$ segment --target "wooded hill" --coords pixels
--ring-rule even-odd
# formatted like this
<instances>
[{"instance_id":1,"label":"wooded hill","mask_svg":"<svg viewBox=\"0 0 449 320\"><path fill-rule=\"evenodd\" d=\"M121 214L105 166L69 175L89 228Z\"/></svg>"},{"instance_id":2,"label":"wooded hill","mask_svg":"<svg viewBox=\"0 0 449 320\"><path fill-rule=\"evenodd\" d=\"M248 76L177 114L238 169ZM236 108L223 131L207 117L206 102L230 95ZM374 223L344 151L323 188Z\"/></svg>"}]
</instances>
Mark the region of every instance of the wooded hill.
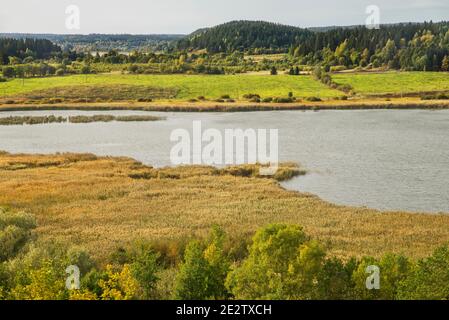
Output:
<instances>
[{"instance_id":1,"label":"wooded hill","mask_svg":"<svg viewBox=\"0 0 449 320\"><path fill-rule=\"evenodd\" d=\"M248 49L263 48L276 50L277 49L285 49L294 43L300 43L313 36L312 32L306 30L291 26L261 21L233 21L221 25L196 31L186 38L182 39L178 42L178 47L182 49L192 48L197 49L207 49L210 53L221 52L232 52L238 50L243 51Z\"/></svg>"},{"instance_id":2,"label":"wooded hill","mask_svg":"<svg viewBox=\"0 0 449 320\"><path fill-rule=\"evenodd\" d=\"M178 42L178 48L185 50L207 49L209 53L243 51L250 54L271 53L287 53L299 59L298 63L311 65L320 64L331 66L362 67L371 64L375 67L387 66L392 69L445 71L449 71L449 22L399 23L401 24L382 25L379 30L369 29L364 26L338 27L315 31L261 21L234 21L194 33L188 37Z\"/></svg>"}]
</instances>

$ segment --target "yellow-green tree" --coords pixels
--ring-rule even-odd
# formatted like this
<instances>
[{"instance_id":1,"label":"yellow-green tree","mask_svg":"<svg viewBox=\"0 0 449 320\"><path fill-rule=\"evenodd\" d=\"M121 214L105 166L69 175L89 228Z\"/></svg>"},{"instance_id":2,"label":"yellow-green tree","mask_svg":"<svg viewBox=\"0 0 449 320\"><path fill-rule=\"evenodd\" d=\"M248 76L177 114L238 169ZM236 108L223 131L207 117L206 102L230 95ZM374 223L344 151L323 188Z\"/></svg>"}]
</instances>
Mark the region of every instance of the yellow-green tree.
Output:
<instances>
[{"instance_id":1,"label":"yellow-green tree","mask_svg":"<svg viewBox=\"0 0 449 320\"><path fill-rule=\"evenodd\" d=\"M324 251L316 242L310 242L301 227L295 225L273 224L258 231L253 239L253 243L250 249L248 258L239 266L235 267L228 277L227 286L237 299L307 299L312 297L317 274L324 260Z\"/></svg>"},{"instance_id":2,"label":"yellow-green tree","mask_svg":"<svg viewBox=\"0 0 449 320\"><path fill-rule=\"evenodd\" d=\"M118 272L114 271L113 266L109 265L106 268L106 279L99 279L99 285L102 290L101 299L106 300L130 300L137 299L138 289L139 291L139 285L136 279L132 275L131 269L129 265L124 265L122 269Z\"/></svg>"}]
</instances>

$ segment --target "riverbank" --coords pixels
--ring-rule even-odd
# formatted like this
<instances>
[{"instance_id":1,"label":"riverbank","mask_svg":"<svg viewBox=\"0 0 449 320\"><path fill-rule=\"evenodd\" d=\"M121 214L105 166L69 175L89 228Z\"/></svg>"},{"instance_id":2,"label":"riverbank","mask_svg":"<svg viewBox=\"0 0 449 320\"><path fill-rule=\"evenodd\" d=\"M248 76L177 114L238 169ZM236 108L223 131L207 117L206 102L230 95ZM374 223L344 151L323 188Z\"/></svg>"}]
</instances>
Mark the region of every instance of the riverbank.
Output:
<instances>
[{"instance_id":1,"label":"riverbank","mask_svg":"<svg viewBox=\"0 0 449 320\"><path fill-rule=\"evenodd\" d=\"M44 104L0 104L0 112L23 111L79 110L103 111L114 110L155 111L160 112L240 112L263 111L288 110L310 111L329 110L370 110L393 109L407 110L408 109L449 109L449 100L423 100L419 98L407 97L409 98L380 99L331 100L316 102L278 103L254 103L242 101L238 101L230 103L220 103L208 101L202 102L163 101L157 102L134 102L130 101L103 103L66 103Z\"/></svg>"},{"instance_id":2,"label":"riverbank","mask_svg":"<svg viewBox=\"0 0 449 320\"><path fill-rule=\"evenodd\" d=\"M64 154L48 155L18 155L0 153L0 205L29 212L35 215L38 221L37 234L41 240L67 242L85 247L98 259L105 258L118 246L140 239L159 241L182 241L193 236L204 236L214 224L220 225L235 239L245 239L259 227L275 222L293 223L302 225L307 233L324 243L333 255L345 258L352 256L380 256L386 252L401 253L414 258L423 257L430 254L435 248L449 242L449 215L399 212L383 212L370 209L336 205L326 202L315 196L283 189L277 180L244 174L246 170L217 170L211 167L193 166L155 169L128 158L99 157L92 155Z\"/></svg>"}]
</instances>

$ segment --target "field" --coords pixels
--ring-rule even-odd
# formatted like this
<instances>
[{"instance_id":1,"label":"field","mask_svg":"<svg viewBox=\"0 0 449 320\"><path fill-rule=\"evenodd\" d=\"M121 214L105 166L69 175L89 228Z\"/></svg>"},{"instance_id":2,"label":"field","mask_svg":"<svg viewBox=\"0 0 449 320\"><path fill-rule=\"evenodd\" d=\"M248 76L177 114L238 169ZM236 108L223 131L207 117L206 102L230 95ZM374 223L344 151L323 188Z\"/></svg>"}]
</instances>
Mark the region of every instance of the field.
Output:
<instances>
[{"instance_id":1,"label":"field","mask_svg":"<svg viewBox=\"0 0 449 320\"><path fill-rule=\"evenodd\" d=\"M95 75L76 75L60 77L34 78L27 79L23 82L19 78L5 83L0 83L0 97L29 97L34 95L49 96L53 98L65 98L62 88L66 87L71 88L69 98L73 98L73 93L78 86L80 90L79 98L94 98L99 97L98 86L104 90L103 95L110 95L112 99L118 86L128 88L126 95L122 94L118 95L130 99L147 98L141 89L147 87L150 91L165 92L169 93L155 98L182 100L194 99L203 96L209 99L217 99L224 95L228 95L232 98L239 99L249 93L256 93L264 97L286 97L290 91L298 98L316 96L323 98L331 98L342 96L341 92L331 89L316 81L311 76L300 76L296 77L284 75L271 76L267 75L135 75L110 74L99 74ZM92 91L81 88L88 86Z\"/></svg>"},{"instance_id":2,"label":"field","mask_svg":"<svg viewBox=\"0 0 449 320\"><path fill-rule=\"evenodd\" d=\"M449 91L449 73L441 72L387 72L383 73L336 74L332 75L333 80L340 84L348 84L352 86L356 93L364 95L397 95L397 96L413 94L417 95L425 93Z\"/></svg>"},{"instance_id":3,"label":"field","mask_svg":"<svg viewBox=\"0 0 449 320\"><path fill-rule=\"evenodd\" d=\"M449 242L449 215L414 214L402 212L383 213L375 210L334 205L323 201L316 196L283 190L276 180L251 176L247 177L244 170L227 170L221 171L208 167L186 167L154 169L127 158L104 158L88 155L61 154L50 156L13 155L0 153L0 205L29 212L37 217L39 239L63 242L84 246L99 260L106 258L114 248L140 238L151 240L175 240L193 236L204 236L214 224L220 224L232 237L246 237L260 227L272 222L296 223L304 226L306 233L323 242L333 255L341 257L372 255L377 257L386 252L402 253L413 258L429 255L436 247Z\"/></svg>"}]
</instances>

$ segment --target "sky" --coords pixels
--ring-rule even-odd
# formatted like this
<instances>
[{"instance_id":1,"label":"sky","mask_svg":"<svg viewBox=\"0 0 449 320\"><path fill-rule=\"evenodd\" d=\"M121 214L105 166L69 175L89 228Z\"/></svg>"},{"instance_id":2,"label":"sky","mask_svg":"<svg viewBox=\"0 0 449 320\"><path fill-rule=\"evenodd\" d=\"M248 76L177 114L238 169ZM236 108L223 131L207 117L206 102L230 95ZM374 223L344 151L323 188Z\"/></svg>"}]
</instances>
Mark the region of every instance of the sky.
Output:
<instances>
[{"instance_id":1,"label":"sky","mask_svg":"<svg viewBox=\"0 0 449 320\"><path fill-rule=\"evenodd\" d=\"M111 0L13 0L4 2L0 7L0 32L78 34L101 33L124 34L188 34L199 28L212 26L232 20L264 20L302 27L364 24L368 16L365 9L370 5L376 5L380 10L380 23L436 21L449 20L449 0L279 0ZM65 13L69 5L75 5L79 10L79 16L73 11Z\"/></svg>"}]
</instances>

